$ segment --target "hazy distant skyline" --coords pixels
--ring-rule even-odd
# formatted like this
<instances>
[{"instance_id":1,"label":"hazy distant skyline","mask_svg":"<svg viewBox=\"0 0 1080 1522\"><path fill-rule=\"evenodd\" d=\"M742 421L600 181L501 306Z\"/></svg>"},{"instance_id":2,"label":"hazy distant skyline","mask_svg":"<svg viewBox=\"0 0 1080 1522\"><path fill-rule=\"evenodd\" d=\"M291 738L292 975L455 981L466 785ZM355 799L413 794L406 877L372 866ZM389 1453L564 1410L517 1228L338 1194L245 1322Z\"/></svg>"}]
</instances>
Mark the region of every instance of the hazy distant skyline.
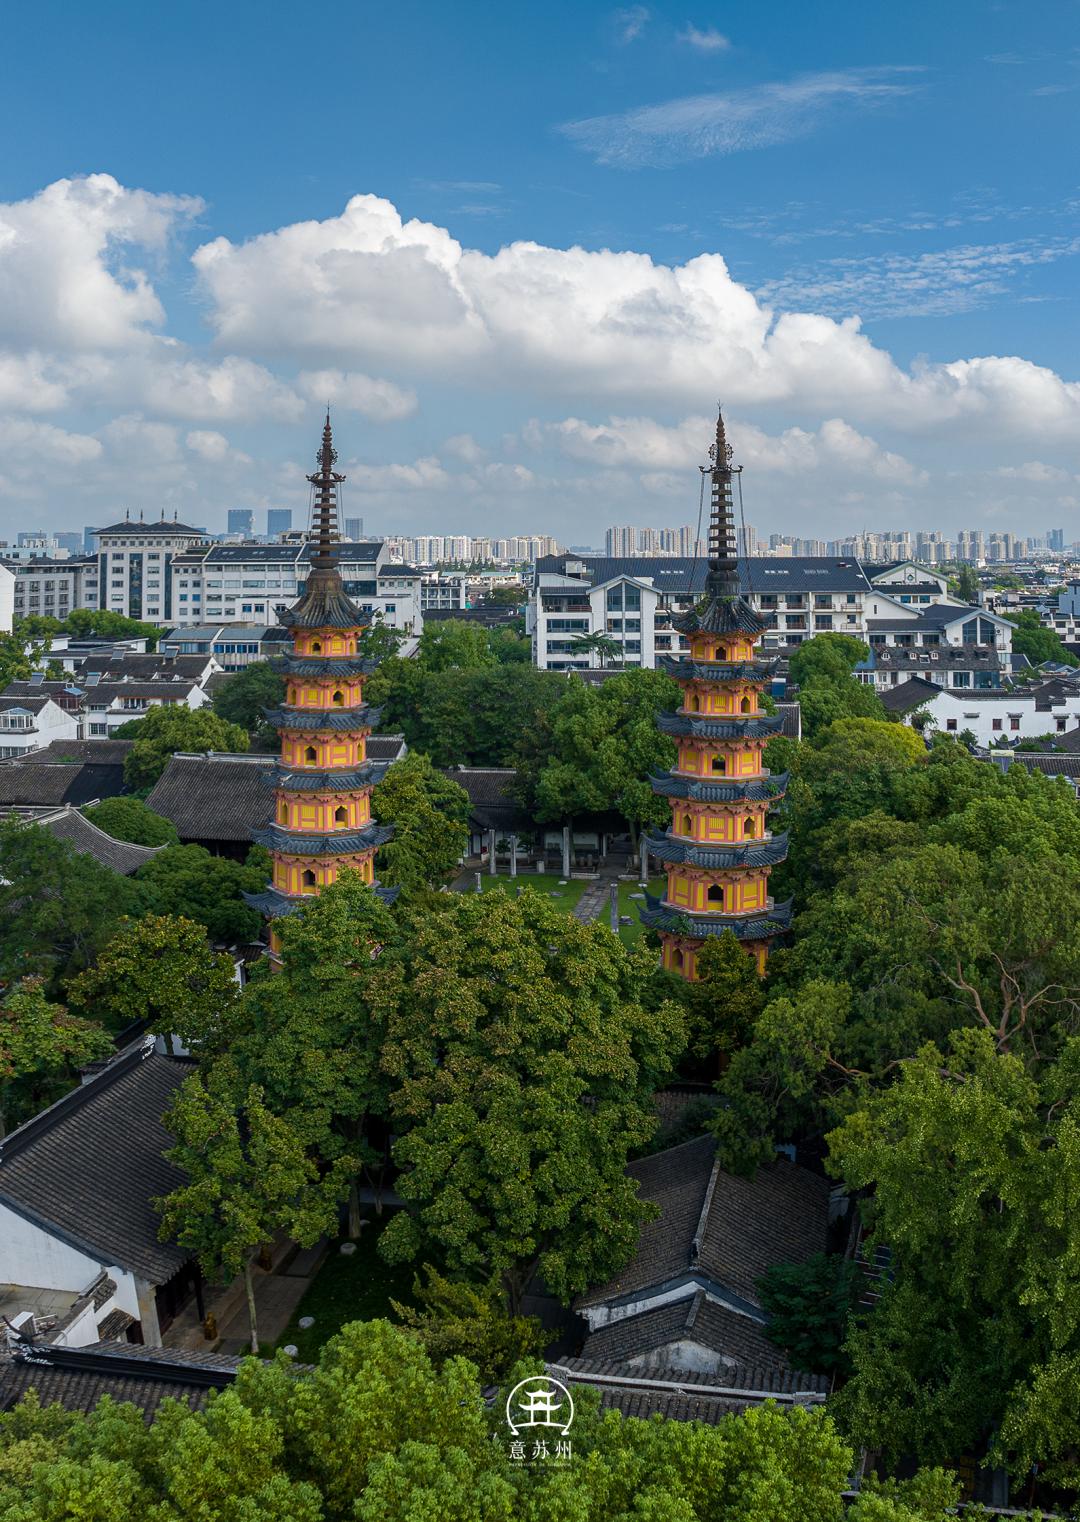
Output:
<instances>
[{"instance_id":1,"label":"hazy distant skyline","mask_svg":"<svg viewBox=\"0 0 1080 1522\"><path fill-rule=\"evenodd\" d=\"M1074 155L1080 40L1077 12L1043 0L1016 8L953 0L944 26L940 5L646 5L434 3L210 6L195 0L158 10L112 0L84 9L48 0L6 17L0 119L11 153L0 176L0 539L34 526L73 531L142 510L223 528L228 507L288 507L301 525L322 408L332 402L348 512L374 534L551 532L565 542L601 544L609 524L676 526L697 519L698 475L720 396L743 475L746 518L760 531L833 538L865 528L1080 533L1080 368L1077 363L1078 191ZM26 59L49 57L49 98Z\"/></svg>"}]
</instances>

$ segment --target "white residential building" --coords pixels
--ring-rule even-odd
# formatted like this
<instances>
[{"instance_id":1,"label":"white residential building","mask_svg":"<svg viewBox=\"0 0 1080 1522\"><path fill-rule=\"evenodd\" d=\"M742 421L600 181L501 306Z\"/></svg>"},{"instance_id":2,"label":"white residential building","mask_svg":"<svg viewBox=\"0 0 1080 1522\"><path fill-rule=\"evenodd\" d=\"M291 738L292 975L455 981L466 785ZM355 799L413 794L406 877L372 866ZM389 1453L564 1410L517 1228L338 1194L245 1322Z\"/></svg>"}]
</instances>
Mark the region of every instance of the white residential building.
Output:
<instances>
[{"instance_id":1,"label":"white residential building","mask_svg":"<svg viewBox=\"0 0 1080 1522\"><path fill-rule=\"evenodd\" d=\"M5 565L0 580L0 600L3 596L4 585L10 577L11 611L19 618L35 615L63 620L76 608L98 609L99 605L100 572L98 559L95 555L57 558L34 558ZM11 629L10 619L4 628Z\"/></svg>"},{"instance_id":2,"label":"white residential building","mask_svg":"<svg viewBox=\"0 0 1080 1522\"><path fill-rule=\"evenodd\" d=\"M985 747L1067 733L1080 725L1080 685L1054 679L1042 684L999 691L963 693L942 689L932 693L923 693L918 708L930 714L934 728L949 734L972 733L979 746Z\"/></svg>"},{"instance_id":3,"label":"white residential building","mask_svg":"<svg viewBox=\"0 0 1080 1522\"><path fill-rule=\"evenodd\" d=\"M0 697L0 758L18 758L45 747L55 740L75 740L80 738L80 723L76 714L66 711L49 695Z\"/></svg>"},{"instance_id":4,"label":"white residential building","mask_svg":"<svg viewBox=\"0 0 1080 1522\"><path fill-rule=\"evenodd\" d=\"M208 542L202 530L163 517L160 521L150 523L128 519L96 531L99 548L98 561L98 606L132 618L152 623L169 624L174 621L172 562L177 557Z\"/></svg>"}]
</instances>

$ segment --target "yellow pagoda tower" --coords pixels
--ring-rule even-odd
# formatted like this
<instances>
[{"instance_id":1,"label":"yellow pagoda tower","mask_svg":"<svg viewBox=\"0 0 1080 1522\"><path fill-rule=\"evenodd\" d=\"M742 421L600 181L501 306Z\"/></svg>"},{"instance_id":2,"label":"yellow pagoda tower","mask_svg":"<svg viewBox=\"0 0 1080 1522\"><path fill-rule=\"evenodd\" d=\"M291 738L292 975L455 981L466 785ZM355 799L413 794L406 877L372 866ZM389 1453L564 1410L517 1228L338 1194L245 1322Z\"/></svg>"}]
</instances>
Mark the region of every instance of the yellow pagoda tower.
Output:
<instances>
[{"instance_id":1,"label":"yellow pagoda tower","mask_svg":"<svg viewBox=\"0 0 1080 1522\"><path fill-rule=\"evenodd\" d=\"M315 473L307 477L314 487L313 526L315 551L303 593L287 618L293 651L275 664L285 677L284 705L265 714L280 736L280 760L270 779L275 798L273 823L252 837L268 848L272 859L272 880L266 892L245 897L269 918L271 954L275 959L281 947L272 922L293 912L347 868L355 870L389 903L398 891L379 888L374 875L374 852L393 835L392 827L375 825L371 816L370 793L387 766L366 760L366 739L380 716L363 702L363 681L376 664L360 659L357 645L366 621L346 593L335 560L338 485L346 478L333 470L337 459L328 411Z\"/></svg>"},{"instance_id":2,"label":"yellow pagoda tower","mask_svg":"<svg viewBox=\"0 0 1080 1522\"><path fill-rule=\"evenodd\" d=\"M791 903L776 905L769 895L769 870L787 856L787 836L769 834L767 815L786 789L787 775L772 777L761 764L765 743L782 727L782 718L763 712L760 693L775 664L758 658L755 647L766 625L741 595L732 496L732 455L720 413L708 471L712 481L708 568L704 600L674 624L686 641L689 653L657 661L682 688L682 704L676 712L659 715L659 728L674 738L679 749L675 768L650 779L655 792L670 799L673 820L669 829L650 833L647 848L666 865L667 887L662 900L649 894L640 921L661 934L663 967L690 980L697 978L697 956L705 940L731 929L763 973L771 941L790 924Z\"/></svg>"}]
</instances>

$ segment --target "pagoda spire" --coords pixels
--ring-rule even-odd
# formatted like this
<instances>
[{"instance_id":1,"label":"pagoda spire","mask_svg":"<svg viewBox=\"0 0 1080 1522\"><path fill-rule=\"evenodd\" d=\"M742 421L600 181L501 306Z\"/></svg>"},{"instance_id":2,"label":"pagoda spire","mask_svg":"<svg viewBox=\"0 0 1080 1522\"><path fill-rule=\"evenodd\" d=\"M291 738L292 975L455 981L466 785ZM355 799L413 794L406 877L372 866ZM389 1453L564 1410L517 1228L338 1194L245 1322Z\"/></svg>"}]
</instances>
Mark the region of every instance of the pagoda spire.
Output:
<instances>
[{"instance_id":1,"label":"pagoda spire","mask_svg":"<svg viewBox=\"0 0 1080 1522\"><path fill-rule=\"evenodd\" d=\"M338 487L346 478L344 474L336 473L334 469L337 459L337 453L333 446L330 412L328 404L320 449L316 457L319 469L306 477L315 489L312 526L315 533L317 549L311 565L316 568L328 569L334 565L333 545L337 538L337 509Z\"/></svg>"},{"instance_id":2,"label":"pagoda spire","mask_svg":"<svg viewBox=\"0 0 1080 1522\"><path fill-rule=\"evenodd\" d=\"M718 404L718 411L715 440L709 451L711 467L702 467L710 473L712 486L709 532L709 567L706 585L710 596L739 596L738 547L734 515L732 484L733 476L741 471L741 467L732 467L733 450L727 441L722 405Z\"/></svg>"}]
</instances>

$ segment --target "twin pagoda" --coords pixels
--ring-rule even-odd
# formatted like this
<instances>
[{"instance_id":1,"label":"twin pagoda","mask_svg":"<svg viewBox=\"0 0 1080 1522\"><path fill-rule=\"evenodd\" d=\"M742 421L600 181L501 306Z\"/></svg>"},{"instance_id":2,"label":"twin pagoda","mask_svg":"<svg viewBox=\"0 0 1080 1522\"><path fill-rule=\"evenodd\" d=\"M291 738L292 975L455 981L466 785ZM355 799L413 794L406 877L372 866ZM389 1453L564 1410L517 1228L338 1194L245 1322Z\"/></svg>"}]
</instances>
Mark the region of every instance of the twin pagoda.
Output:
<instances>
[{"instance_id":1,"label":"twin pagoda","mask_svg":"<svg viewBox=\"0 0 1080 1522\"><path fill-rule=\"evenodd\" d=\"M307 478L314 487L313 527L316 549L303 593L287 618L293 651L275 664L285 677L284 704L265 715L280 737L280 761L268 780L274 791L274 821L264 830L253 832L253 840L267 847L272 859L272 880L266 892L244 896L270 920L271 959L276 961L281 947L273 922L296 911L306 899L337 879L342 869L353 869L388 902L398 891L379 888L373 863L377 848L393 836L393 828L372 821L371 792L387 768L366 758L366 741L380 715L363 701L363 682L377 664L360 658L357 644L366 626L364 617L346 593L335 559L338 488L346 477L335 472L336 457L328 413L317 460L318 470Z\"/></svg>"},{"instance_id":2,"label":"twin pagoda","mask_svg":"<svg viewBox=\"0 0 1080 1522\"><path fill-rule=\"evenodd\" d=\"M698 955L706 940L730 929L763 973L772 940L790 926L791 903L776 905L769 895L769 873L787 854L787 836L770 834L767 814L785 793L787 774L774 777L761 765L765 744L782 728L782 717L764 712L760 695L776 664L759 658L755 649L766 624L741 595L732 495L732 455L720 413L708 471L712 481L708 565L704 600L673 625L685 638L688 654L660 658L657 664L676 680L683 695L678 711L659 715L659 728L675 740L678 752L675 768L650 778L654 792L670 800L672 826L647 838L648 850L665 865L667 884L663 898L647 895L640 921L660 933L663 967L689 980L696 980Z\"/></svg>"}]
</instances>

